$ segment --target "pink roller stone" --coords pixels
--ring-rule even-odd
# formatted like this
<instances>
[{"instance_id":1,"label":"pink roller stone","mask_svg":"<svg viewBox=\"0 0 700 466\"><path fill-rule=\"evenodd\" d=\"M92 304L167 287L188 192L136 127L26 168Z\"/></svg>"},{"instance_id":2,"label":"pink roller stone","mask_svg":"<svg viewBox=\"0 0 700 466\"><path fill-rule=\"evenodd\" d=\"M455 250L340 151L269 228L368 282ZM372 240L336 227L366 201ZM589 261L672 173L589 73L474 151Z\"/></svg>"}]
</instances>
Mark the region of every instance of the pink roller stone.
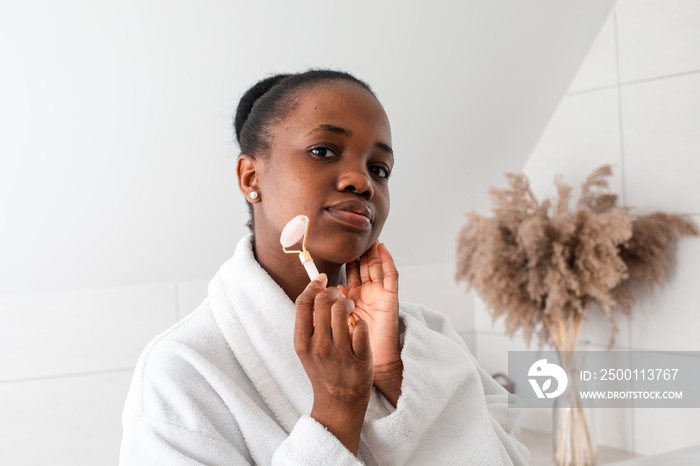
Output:
<instances>
[{"instance_id":1,"label":"pink roller stone","mask_svg":"<svg viewBox=\"0 0 700 466\"><path fill-rule=\"evenodd\" d=\"M306 222L303 215L298 215L290 220L286 225L283 230L280 237L280 242L282 246L288 248L293 246L302 240L306 229Z\"/></svg>"}]
</instances>

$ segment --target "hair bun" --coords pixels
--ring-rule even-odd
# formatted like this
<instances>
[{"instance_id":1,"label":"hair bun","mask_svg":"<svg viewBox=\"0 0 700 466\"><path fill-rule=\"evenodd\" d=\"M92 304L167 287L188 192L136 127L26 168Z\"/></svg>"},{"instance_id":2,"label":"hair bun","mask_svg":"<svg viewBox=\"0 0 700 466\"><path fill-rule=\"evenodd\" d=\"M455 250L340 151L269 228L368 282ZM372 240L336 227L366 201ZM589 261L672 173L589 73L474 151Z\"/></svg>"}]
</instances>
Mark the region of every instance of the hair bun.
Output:
<instances>
[{"instance_id":1,"label":"hair bun","mask_svg":"<svg viewBox=\"0 0 700 466\"><path fill-rule=\"evenodd\" d=\"M240 99L236 112L234 122L234 126L236 137L240 145L240 133L247 120L256 101L282 80L290 75L288 74L280 74L266 78L258 82L249 89Z\"/></svg>"}]
</instances>

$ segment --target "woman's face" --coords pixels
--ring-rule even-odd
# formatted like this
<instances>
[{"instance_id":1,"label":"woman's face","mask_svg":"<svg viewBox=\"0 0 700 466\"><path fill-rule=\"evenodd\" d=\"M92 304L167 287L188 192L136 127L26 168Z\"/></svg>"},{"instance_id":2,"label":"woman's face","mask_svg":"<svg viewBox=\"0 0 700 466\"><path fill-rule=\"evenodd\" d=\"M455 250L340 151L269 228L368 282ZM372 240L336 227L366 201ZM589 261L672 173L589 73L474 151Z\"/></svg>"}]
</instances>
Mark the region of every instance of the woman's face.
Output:
<instances>
[{"instance_id":1,"label":"woman's face","mask_svg":"<svg viewBox=\"0 0 700 466\"><path fill-rule=\"evenodd\" d=\"M389 212L388 176L394 163L391 147L391 132L387 116L379 103L368 91L353 83L340 81L319 84L300 92L296 107L288 117L273 128L270 153L256 161L257 182L260 193L260 201L254 205L256 244L279 248L279 236L286 223L295 216L302 214L309 216L310 223L307 247L317 263L342 264L356 259L372 245L378 238Z\"/></svg>"}]
</instances>

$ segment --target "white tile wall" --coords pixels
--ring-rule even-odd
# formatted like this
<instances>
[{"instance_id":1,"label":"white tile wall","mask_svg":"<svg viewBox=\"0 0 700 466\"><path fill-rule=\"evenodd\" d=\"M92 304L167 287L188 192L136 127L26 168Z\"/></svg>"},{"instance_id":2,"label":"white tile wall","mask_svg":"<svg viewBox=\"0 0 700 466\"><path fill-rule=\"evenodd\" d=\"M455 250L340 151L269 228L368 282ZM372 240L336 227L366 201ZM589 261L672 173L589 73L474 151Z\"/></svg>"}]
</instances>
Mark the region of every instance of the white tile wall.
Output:
<instances>
[{"instance_id":1,"label":"white tile wall","mask_svg":"<svg viewBox=\"0 0 700 466\"><path fill-rule=\"evenodd\" d=\"M178 300L178 320L188 315L197 308L208 295L208 288L209 280L201 280L199 281L183 282L177 284Z\"/></svg>"},{"instance_id":2,"label":"white tile wall","mask_svg":"<svg viewBox=\"0 0 700 466\"><path fill-rule=\"evenodd\" d=\"M604 446L629 451L634 451L633 427L633 414L630 410L607 408L587 411L587 419L591 438L596 447ZM544 432L551 432L553 423L553 410L544 408L526 408L521 411L519 423L522 428Z\"/></svg>"},{"instance_id":3,"label":"white tile wall","mask_svg":"<svg viewBox=\"0 0 700 466\"><path fill-rule=\"evenodd\" d=\"M700 214L700 190L698 186L698 176L700 170L700 86L700 72L694 74L622 87L623 119L623 131L625 143L625 174L627 203L643 212L648 212L659 209L674 212ZM696 52L700 58L700 43Z\"/></svg>"},{"instance_id":4,"label":"white tile wall","mask_svg":"<svg viewBox=\"0 0 700 466\"><path fill-rule=\"evenodd\" d=\"M459 332L470 331L474 329L473 300L470 293L465 292L466 287L463 283L457 284L454 279L455 265L450 263L421 266L405 266L399 268L400 279L399 294L401 300L425 305L448 316L451 320L453 327Z\"/></svg>"},{"instance_id":5,"label":"white tile wall","mask_svg":"<svg viewBox=\"0 0 700 466\"><path fill-rule=\"evenodd\" d=\"M18 466L50 465L55 466L98 465L117 465L121 434L121 415L131 379L131 370L114 373L75 377L70 377L11 383L0 383L0 464Z\"/></svg>"},{"instance_id":6,"label":"white tile wall","mask_svg":"<svg viewBox=\"0 0 700 466\"><path fill-rule=\"evenodd\" d=\"M127 368L133 367L138 356L146 344L157 334L176 321L176 291L174 285L144 286L58 292L33 295L0 296L0 362L3 368L0 374L0 381Z\"/></svg>"},{"instance_id":7,"label":"white tile wall","mask_svg":"<svg viewBox=\"0 0 700 466\"><path fill-rule=\"evenodd\" d=\"M602 445L627 451L637 451L634 442L634 421L635 411L623 408L600 408L594 410L595 424L596 428L593 434L598 445Z\"/></svg>"},{"instance_id":8,"label":"white tile wall","mask_svg":"<svg viewBox=\"0 0 700 466\"><path fill-rule=\"evenodd\" d=\"M500 373L508 374L508 351L538 351L537 345L528 348L521 338L510 339L506 336L479 332L476 336L476 346L479 357L478 358L481 365L489 374ZM525 387L515 387L516 392Z\"/></svg>"},{"instance_id":9,"label":"white tile wall","mask_svg":"<svg viewBox=\"0 0 700 466\"><path fill-rule=\"evenodd\" d=\"M648 408L646 409L636 409L634 415L635 449L639 454L650 455L700 444L700 408L673 409L669 408Z\"/></svg>"},{"instance_id":10,"label":"white tile wall","mask_svg":"<svg viewBox=\"0 0 700 466\"><path fill-rule=\"evenodd\" d=\"M480 333L492 333L500 335L504 335L506 333L503 318L494 321L491 314L483 300L478 295L475 291L472 291L473 295L473 304L474 326L475 330Z\"/></svg>"},{"instance_id":11,"label":"white tile wall","mask_svg":"<svg viewBox=\"0 0 700 466\"><path fill-rule=\"evenodd\" d=\"M700 27L700 3L695 0L619 0L616 6L619 44L621 78L623 82L645 79L685 72L700 70Z\"/></svg>"},{"instance_id":12,"label":"white tile wall","mask_svg":"<svg viewBox=\"0 0 700 466\"><path fill-rule=\"evenodd\" d=\"M567 96L562 100L530 157L526 163L523 170L530 180L532 191L539 200L556 195L556 190L553 183L555 176L561 174L565 183L574 187L573 196L574 203L578 198L581 184L592 171L602 165L609 164L613 165L613 175L609 179L610 187L613 193L622 193L622 183L620 138L617 89L607 89L602 91Z\"/></svg>"},{"instance_id":13,"label":"white tile wall","mask_svg":"<svg viewBox=\"0 0 700 466\"><path fill-rule=\"evenodd\" d=\"M638 349L669 351L700 351L700 339L698 335L700 328L700 313L698 309L700 298L700 238L686 238L680 240L671 258L671 262L667 271L668 275L662 288L657 288L652 292L641 286L637 294L637 303L632 310L633 316L631 323L631 346ZM696 224L700 224L700 216L693 217Z\"/></svg>"},{"instance_id":14,"label":"white tile wall","mask_svg":"<svg viewBox=\"0 0 700 466\"><path fill-rule=\"evenodd\" d=\"M467 345L470 351L474 356L478 358L476 344L475 331L468 331L464 332L458 332Z\"/></svg>"},{"instance_id":15,"label":"white tile wall","mask_svg":"<svg viewBox=\"0 0 700 466\"><path fill-rule=\"evenodd\" d=\"M577 92L609 86L616 86L618 78L617 73L615 32L615 14L613 13L603 26L599 34L581 65L569 88L569 92Z\"/></svg>"}]
</instances>

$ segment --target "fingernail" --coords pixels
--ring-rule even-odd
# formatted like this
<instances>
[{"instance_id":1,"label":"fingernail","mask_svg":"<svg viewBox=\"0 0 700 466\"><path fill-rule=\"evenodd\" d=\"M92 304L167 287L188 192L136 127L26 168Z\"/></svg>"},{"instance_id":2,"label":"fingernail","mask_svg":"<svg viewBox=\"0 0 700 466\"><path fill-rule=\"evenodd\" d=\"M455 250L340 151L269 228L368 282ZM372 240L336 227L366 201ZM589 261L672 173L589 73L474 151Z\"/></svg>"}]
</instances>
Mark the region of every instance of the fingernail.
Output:
<instances>
[{"instance_id":1,"label":"fingernail","mask_svg":"<svg viewBox=\"0 0 700 466\"><path fill-rule=\"evenodd\" d=\"M321 274L314 278L313 282L318 284L324 287L326 286L327 282L328 281L327 276L325 273L321 273Z\"/></svg>"}]
</instances>

